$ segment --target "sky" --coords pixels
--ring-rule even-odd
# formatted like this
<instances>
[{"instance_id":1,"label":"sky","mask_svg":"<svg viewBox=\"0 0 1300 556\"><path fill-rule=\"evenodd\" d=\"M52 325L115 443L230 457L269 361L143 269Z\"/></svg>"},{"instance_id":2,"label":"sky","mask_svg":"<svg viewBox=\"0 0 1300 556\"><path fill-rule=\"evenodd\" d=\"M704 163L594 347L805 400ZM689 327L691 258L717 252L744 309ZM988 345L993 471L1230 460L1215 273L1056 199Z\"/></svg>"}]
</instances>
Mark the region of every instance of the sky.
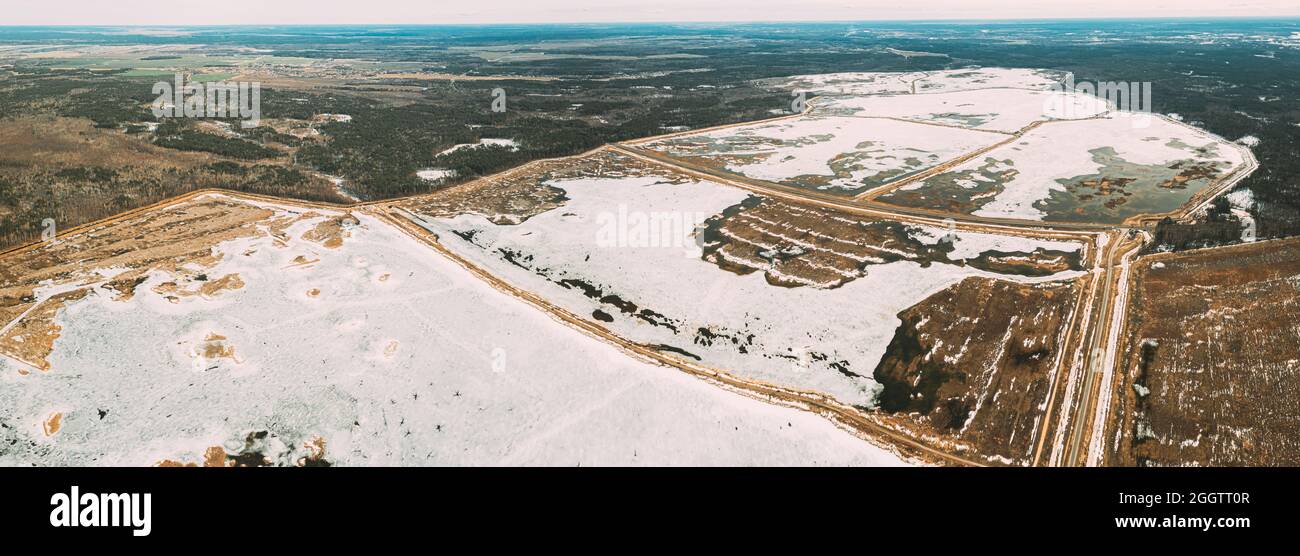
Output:
<instances>
[{"instance_id":1,"label":"sky","mask_svg":"<svg viewBox=\"0 0 1300 556\"><path fill-rule=\"evenodd\" d=\"M47 2L0 0L1 25L142 25L319 24L459 24L486 23L805 21L858 21L889 20L1162 17L1249 17L1300 16L1300 0L841 0L235 0L55 0Z\"/></svg>"}]
</instances>

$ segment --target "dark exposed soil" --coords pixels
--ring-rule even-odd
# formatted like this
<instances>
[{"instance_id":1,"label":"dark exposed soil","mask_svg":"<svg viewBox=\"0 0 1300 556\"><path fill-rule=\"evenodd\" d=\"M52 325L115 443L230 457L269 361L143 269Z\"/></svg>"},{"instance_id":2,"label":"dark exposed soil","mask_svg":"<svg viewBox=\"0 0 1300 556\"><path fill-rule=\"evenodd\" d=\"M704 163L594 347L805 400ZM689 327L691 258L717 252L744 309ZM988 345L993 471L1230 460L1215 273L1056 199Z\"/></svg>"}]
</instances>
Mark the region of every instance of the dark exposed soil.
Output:
<instances>
[{"instance_id":1,"label":"dark exposed soil","mask_svg":"<svg viewBox=\"0 0 1300 556\"><path fill-rule=\"evenodd\" d=\"M902 322L872 377L884 387L876 398L880 411L908 415L929 431L973 445L981 455L1002 457L1022 463L1030 457L1037 426L1061 349L1060 345L1076 300L1077 284L1059 283L1032 285L971 277L900 313Z\"/></svg>"}]
</instances>

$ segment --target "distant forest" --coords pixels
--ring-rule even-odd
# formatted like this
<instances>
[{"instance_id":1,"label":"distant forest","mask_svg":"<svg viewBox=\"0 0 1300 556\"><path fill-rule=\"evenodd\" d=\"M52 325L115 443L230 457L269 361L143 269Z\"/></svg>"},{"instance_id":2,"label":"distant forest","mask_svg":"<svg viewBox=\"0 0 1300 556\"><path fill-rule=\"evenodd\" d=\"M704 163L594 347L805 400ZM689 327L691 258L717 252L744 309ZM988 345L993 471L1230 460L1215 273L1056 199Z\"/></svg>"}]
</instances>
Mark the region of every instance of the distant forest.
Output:
<instances>
[{"instance_id":1,"label":"distant forest","mask_svg":"<svg viewBox=\"0 0 1300 556\"><path fill-rule=\"evenodd\" d=\"M122 133L149 147L182 154L189 163L175 167L143 161L53 164L0 156L0 246L37 238L43 215L56 216L66 227L201 186L218 186L325 200L343 200L325 178L342 178L346 193L368 201L422 193L538 159L573 154L607 143L684 129L765 118L789 111L790 93L765 87L762 79L799 74L850 71L920 71L973 65L1046 68L1073 71L1077 80L1153 82L1155 111L1173 114L1230 140L1253 135L1261 168L1239 186L1252 190L1259 237L1300 235L1300 110L1293 101L1300 90L1300 47L1276 47L1265 41L1195 39L1202 32L1287 36L1295 24L1242 21L1239 30L1188 23L1084 22L981 24L810 24L711 26L575 26L352 29L300 27L263 29L209 28L187 37L109 35L77 30L19 29L2 31L0 44L169 44L193 42L227 58L241 56L238 47L257 47L283 59L359 60L406 65L394 76L376 82L340 73L299 88L271 79L262 89L263 126L248 131L232 125L227 133L215 133L187 121L157 121L150 112L152 78L125 70L67 69L63 61L0 58L0 126L36 115L86 119L104 133ZM1162 225L1157 234L1168 246L1187 247L1237 241L1240 225L1221 201L1202 225ZM444 151L485 139L512 139L516 147L488 146ZM415 174L429 167L454 171L454 177L433 182ZM310 122L317 135L289 133L283 122ZM492 112L493 89L506 91L506 111ZM349 121L313 120L323 114L347 114ZM474 76L452 82L419 74ZM155 55L149 60L165 64L181 56ZM482 76L550 78L481 80Z\"/></svg>"}]
</instances>

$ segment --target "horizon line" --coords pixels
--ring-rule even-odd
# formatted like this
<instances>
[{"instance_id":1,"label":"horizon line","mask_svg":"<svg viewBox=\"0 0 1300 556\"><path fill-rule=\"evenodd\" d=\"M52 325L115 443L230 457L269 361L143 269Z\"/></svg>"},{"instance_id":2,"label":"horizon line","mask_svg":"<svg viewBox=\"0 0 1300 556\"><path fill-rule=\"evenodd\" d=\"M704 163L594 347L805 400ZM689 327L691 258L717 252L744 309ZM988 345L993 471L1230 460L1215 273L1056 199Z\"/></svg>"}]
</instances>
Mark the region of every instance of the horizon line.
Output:
<instances>
[{"instance_id":1,"label":"horizon line","mask_svg":"<svg viewBox=\"0 0 1300 556\"><path fill-rule=\"evenodd\" d=\"M1009 18L1004 17L972 18L943 18L843 19L767 20L602 20L560 22L542 21L427 23L376 23L372 22L314 23L291 23L279 22L257 23L220 23L216 24L170 23L32 23L13 25L0 25L0 29L8 28L77 27L145 28L290 27L367 27L373 26L396 27L445 27L500 26L631 25L737 25L760 24L854 24L877 23L991 23L1097 21L1207 21L1230 20L1293 20L1300 24L1300 12L1292 14L1268 15L1173 16L1125 16L1095 17L1081 16Z\"/></svg>"}]
</instances>

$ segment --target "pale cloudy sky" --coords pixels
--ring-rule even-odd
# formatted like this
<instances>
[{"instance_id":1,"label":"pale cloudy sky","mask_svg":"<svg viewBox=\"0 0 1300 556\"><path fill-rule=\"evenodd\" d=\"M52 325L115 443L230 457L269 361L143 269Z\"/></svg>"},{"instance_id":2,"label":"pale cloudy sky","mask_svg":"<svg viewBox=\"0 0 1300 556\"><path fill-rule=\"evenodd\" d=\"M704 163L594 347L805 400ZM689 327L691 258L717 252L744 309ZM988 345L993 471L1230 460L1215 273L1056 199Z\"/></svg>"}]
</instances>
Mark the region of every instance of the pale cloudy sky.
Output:
<instances>
[{"instance_id":1,"label":"pale cloudy sky","mask_svg":"<svg viewBox=\"0 0 1300 556\"><path fill-rule=\"evenodd\" d=\"M54 0L48 1L0 0L0 25L81 24L120 25L325 24L336 23L417 24L602 22L773 21L930 19L1096 18L1130 17L1300 16L1300 0L697 0Z\"/></svg>"}]
</instances>

